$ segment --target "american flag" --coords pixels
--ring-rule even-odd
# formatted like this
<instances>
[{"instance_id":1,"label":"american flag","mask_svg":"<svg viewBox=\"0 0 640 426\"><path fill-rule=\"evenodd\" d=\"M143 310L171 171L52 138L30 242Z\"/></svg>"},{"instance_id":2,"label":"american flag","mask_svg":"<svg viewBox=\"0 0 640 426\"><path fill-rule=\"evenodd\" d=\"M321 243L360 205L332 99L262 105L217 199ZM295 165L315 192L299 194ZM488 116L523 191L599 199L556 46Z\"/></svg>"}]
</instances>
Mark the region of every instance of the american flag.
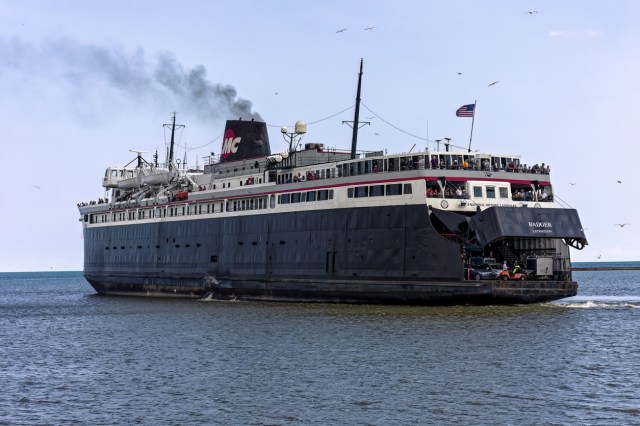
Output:
<instances>
[{"instance_id":1,"label":"american flag","mask_svg":"<svg viewBox=\"0 0 640 426\"><path fill-rule=\"evenodd\" d=\"M469 105L464 105L457 110L456 112L456 116L459 117L472 117L474 116L475 104L467 104Z\"/></svg>"}]
</instances>

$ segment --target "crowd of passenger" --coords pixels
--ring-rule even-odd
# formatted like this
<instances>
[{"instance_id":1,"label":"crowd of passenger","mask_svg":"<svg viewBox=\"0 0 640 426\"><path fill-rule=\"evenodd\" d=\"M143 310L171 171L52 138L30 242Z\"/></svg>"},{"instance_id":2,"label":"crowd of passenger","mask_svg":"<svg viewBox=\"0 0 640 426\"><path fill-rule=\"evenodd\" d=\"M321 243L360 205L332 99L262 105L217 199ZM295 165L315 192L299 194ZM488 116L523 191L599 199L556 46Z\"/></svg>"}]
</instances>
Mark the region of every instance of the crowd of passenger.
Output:
<instances>
[{"instance_id":1,"label":"crowd of passenger","mask_svg":"<svg viewBox=\"0 0 640 426\"><path fill-rule=\"evenodd\" d=\"M550 174L550 166L543 163L540 165L536 163L532 167L526 164L511 162L504 164L497 162L492 164L489 159L484 159L480 161L476 161L472 158L463 160L461 163L454 159L452 163L439 162L440 161L437 155L432 155L430 164L426 168L437 169L472 170L489 171L503 171L519 173ZM420 165L424 164L420 161Z\"/></svg>"},{"instance_id":2,"label":"crowd of passenger","mask_svg":"<svg viewBox=\"0 0 640 426\"><path fill-rule=\"evenodd\" d=\"M99 198L98 201L81 202L76 205L79 207L90 205L104 204L109 203L109 202L108 198Z\"/></svg>"},{"instance_id":3,"label":"crowd of passenger","mask_svg":"<svg viewBox=\"0 0 640 426\"><path fill-rule=\"evenodd\" d=\"M471 199L464 187L452 185L452 187L447 186L442 192L439 188L427 187L426 192L426 198L442 198L444 192L444 198ZM553 200L553 196L547 192L546 188L540 188L535 191L531 190L517 189L513 191L511 198L514 201L546 201L550 202Z\"/></svg>"}]
</instances>

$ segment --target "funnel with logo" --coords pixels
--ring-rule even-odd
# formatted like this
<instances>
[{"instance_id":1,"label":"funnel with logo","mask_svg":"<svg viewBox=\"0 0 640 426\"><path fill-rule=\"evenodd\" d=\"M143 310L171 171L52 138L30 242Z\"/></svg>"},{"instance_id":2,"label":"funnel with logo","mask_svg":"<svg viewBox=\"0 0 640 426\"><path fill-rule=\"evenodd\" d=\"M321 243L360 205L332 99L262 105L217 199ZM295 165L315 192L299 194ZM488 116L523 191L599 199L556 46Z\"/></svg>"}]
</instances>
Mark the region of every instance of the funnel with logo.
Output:
<instances>
[{"instance_id":1,"label":"funnel with logo","mask_svg":"<svg viewBox=\"0 0 640 426\"><path fill-rule=\"evenodd\" d=\"M228 162L269 156L271 154L267 130L266 123L257 121L227 120L226 124L223 142L221 151L220 162Z\"/></svg>"}]
</instances>

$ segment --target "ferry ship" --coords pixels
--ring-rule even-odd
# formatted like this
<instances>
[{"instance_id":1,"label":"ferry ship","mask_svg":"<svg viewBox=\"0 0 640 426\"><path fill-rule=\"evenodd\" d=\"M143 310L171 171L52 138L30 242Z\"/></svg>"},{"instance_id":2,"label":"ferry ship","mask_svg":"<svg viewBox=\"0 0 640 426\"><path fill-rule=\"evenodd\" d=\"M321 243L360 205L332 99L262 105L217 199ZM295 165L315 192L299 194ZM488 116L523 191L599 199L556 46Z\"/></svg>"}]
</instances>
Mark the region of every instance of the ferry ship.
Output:
<instances>
[{"instance_id":1,"label":"ferry ship","mask_svg":"<svg viewBox=\"0 0 640 426\"><path fill-rule=\"evenodd\" d=\"M448 144L441 150L408 153L360 152L356 150L362 69L360 65L351 150L330 148L315 142L298 147L299 136L306 133L306 123L299 121L292 132L282 127L282 134L290 139L289 150L272 154L266 124L255 120L227 120L220 158L209 157L202 171L190 171L174 164L173 153L176 118L171 124L171 143L166 167L145 161L138 152L135 166L107 167L102 184L108 195L103 199L78 204L84 239L84 276L98 294L276 301L411 304L489 304L545 302L576 295L578 286L571 276L570 248L581 249L588 243L577 212L556 198L547 167L527 167L519 155L454 151ZM518 265L527 274L475 274L473 267L480 263Z\"/></svg>"}]
</instances>

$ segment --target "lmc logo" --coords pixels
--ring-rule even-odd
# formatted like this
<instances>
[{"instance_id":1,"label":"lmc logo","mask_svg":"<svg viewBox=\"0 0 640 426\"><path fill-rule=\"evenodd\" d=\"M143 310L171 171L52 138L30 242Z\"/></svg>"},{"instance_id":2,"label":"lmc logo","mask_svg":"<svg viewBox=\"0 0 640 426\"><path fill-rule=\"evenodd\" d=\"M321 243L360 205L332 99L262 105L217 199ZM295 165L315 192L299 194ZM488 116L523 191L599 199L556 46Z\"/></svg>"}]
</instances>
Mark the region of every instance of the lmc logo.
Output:
<instances>
[{"instance_id":1,"label":"lmc logo","mask_svg":"<svg viewBox=\"0 0 640 426\"><path fill-rule=\"evenodd\" d=\"M234 133L233 129L227 129L224 136L221 153L221 157L225 159L229 157L232 154L238 152L238 147L241 141L241 137L235 137L235 133Z\"/></svg>"}]
</instances>

